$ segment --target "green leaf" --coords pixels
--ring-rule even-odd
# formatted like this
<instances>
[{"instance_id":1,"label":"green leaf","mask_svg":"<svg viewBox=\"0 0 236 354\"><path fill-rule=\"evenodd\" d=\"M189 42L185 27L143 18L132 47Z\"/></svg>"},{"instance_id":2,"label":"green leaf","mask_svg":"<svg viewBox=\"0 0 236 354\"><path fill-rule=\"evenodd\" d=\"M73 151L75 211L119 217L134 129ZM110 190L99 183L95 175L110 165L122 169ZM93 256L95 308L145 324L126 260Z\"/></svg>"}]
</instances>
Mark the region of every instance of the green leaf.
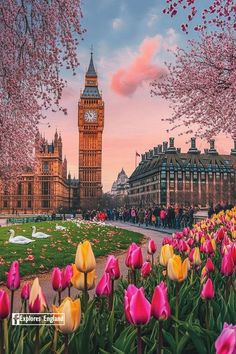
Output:
<instances>
[{"instance_id":1,"label":"green leaf","mask_svg":"<svg viewBox=\"0 0 236 354\"><path fill-rule=\"evenodd\" d=\"M166 331L166 330L163 329L162 331L163 333L164 339L167 341L171 348L173 354L176 352L176 344L174 338L171 333Z\"/></svg>"},{"instance_id":2,"label":"green leaf","mask_svg":"<svg viewBox=\"0 0 236 354\"><path fill-rule=\"evenodd\" d=\"M177 348L177 354L181 354L186 345L189 340L190 336L188 332L186 332L179 342Z\"/></svg>"},{"instance_id":3,"label":"green leaf","mask_svg":"<svg viewBox=\"0 0 236 354\"><path fill-rule=\"evenodd\" d=\"M16 348L14 352L14 354L20 354L24 353L24 330L22 330L19 341Z\"/></svg>"}]
</instances>

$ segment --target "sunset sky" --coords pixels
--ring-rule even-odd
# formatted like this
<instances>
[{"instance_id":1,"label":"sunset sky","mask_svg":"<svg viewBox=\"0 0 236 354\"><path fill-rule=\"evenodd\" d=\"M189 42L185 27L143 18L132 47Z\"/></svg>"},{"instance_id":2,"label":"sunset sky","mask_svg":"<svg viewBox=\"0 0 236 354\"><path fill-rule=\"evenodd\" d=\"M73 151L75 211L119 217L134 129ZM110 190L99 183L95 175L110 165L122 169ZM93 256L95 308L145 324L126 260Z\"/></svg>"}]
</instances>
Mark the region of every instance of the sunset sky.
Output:
<instances>
[{"instance_id":1,"label":"sunset sky","mask_svg":"<svg viewBox=\"0 0 236 354\"><path fill-rule=\"evenodd\" d=\"M163 62L172 60L172 56L167 50L174 50L176 46L186 46L186 40L197 35L191 32L188 36L180 31L179 25L184 21L181 16L173 20L161 13L165 0L149 0L145 1L131 0L84 0L82 8L84 16L83 25L86 31L78 49L80 66L75 77L68 72L63 73L68 82L68 86L64 91L63 104L68 110L68 116L58 113L50 113L45 123L41 123L40 129L50 141L56 129L62 134L63 142L63 150L68 160L68 168L73 176L78 176L78 142L77 109L80 92L84 86L84 76L90 60L90 48L92 43L94 50L94 61L99 79L99 89L102 90L103 99L105 103L105 125L103 137L103 192L109 191L113 182L123 166L128 176L134 171L135 157L135 151L142 153L167 140L171 136L175 136L175 144L185 152L188 148L186 141L191 138L187 136L178 136L179 130L167 134L166 130L171 127L160 119L169 117L171 113L168 103L159 98L150 96L150 80L160 77L165 67ZM231 140L221 136L216 138L216 146L219 152L228 154L233 144ZM208 145L205 141L197 140L197 147L202 149ZM51 127L47 129L47 121Z\"/></svg>"}]
</instances>

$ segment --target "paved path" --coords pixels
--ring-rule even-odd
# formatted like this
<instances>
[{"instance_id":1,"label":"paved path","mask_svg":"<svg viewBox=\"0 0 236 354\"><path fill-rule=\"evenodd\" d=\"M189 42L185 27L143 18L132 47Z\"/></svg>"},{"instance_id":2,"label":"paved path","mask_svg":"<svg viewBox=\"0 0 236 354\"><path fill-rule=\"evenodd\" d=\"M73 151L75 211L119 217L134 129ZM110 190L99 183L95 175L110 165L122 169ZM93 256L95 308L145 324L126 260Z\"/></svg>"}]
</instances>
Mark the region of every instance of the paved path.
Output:
<instances>
[{"instance_id":1,"label":"paved path","mask_svg":"<svg viewBox=\"0 0 236 354\"><path fill-rule=\"evenodd\" d=\"M137 231L137 227L132 225L126 224L119 222L112 222L113 225L122 228L132 231L142 233L145 237L144 243L142 244L143 256L145 260L147 253L147 245L148 239L153 239L157 244L159 250L161 246L162 240L165 235L163 232L159 232L155 230L145 229L147 228L141 228ZM39 281L45 295L45 296L50 309L52 304L55 293L52 288L51 283L51 272L39 275ZM96 272L97 280L101 278L102 274L103 274L106 261L106 257L100 257L97 259L97 263ZM127 268L125 265L126 250L117 255L119 262L122 276L126 276L127 272ZM15 305L14 307L16 312L20 307L20 291L17 291L15 298ZM72 288L72 292L71 293L72 297L76 295L78 291ZM62 294L62 298L66 296L66 289ZM90 295L93 296L94 290L90 291ZM29 280L31 284L34 278Z\"/></svg>"}]
</instances>

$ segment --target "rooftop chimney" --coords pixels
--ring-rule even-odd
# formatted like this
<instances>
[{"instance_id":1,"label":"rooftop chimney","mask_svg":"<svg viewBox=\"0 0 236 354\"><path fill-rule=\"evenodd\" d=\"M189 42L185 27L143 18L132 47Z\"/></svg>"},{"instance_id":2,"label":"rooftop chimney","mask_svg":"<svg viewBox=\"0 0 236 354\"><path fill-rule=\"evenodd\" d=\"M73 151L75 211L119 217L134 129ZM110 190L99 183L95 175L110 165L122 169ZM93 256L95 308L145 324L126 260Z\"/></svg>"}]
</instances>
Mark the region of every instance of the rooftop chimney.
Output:
<instances>
[{"instance_id":1,"label":"rooftop chimney","mask_svg":"<svg viewBox=\"0 0 236 354\"><path fill-rule=\"evenodd\" d=\"M166 141L164 141L163 144L163 152L165 153L167 150L168 146L168 142Z\"/></svg>"},{"instance_id":2,"label":"rooftop chimney","mask_svg":"<svg viewBox=\"0 0 236 354\"><path fill-rule=\"evenodd\" d=\"M141 160L142 162L145 161L145 154L141 154Z\"/></svg>"},{"instance_id":3,"label":"rooftop chimney","mask_svg":"<svg viewBox=\"0 0 236 354\"><path fill-rule=\"evenodd\" d=\"M213 154L217 154L217 152L215 148L215 139L211 139L209 142L210 146L210 148L208 152L208 153Z\"/></svg>"},{"instance_id":4,"label":"rooftop chimney","mask_svg":"<svg viewBox=\"0 0 236 354\"><path fill-rule=\"evenodd\" d=\"M191 143L190 147L188 151L188 153L196 153L194 154L198 153L197 154L201 152L197 149L196 144L196 138L194 137L191 138Z\"/></svg>"},{"instance_id":5,"label":"rooftop chimney","mask_svg":"<svg viewBox=\"0 0 236 354\"><path fill-rule=\"evenodd\" d=\"M149 152L149 157L152 158L153 156L153 149L150 149Z\"/></svg>"},{"instance_id":6,"label":"rooftop chimney","mask_svg":"<svg viewBox=\"0 0 236 354\"><path fill-rule=\"evenodd\" d=\"M158 144L158 150L159 154L162 153L162 144Z\"/></svg>"},{"instance_id":7,"label":"rooftop chimney","mask_svg":"<svg viewBox=\"0 0 236 354\"><path fill-rule=\"evenodd\" d=\"M236 138L234 141L234 146L232 150L231 148L231 155L236 155Z\"/></svg>"},{"instance_id":8,"label":"rooftop chimney","mask_svg":"<svg viewBox=\"0 0 236 354\"><path fill-rule=\"evenodd\" d=\"M159 151L158 148L159 147L154 147L153 151L154 149L154 156L157 156Z\"/></svg>"},{"instance_id":9,"label":"rooftop chimney","mask_svg":"<svg viewBox=\"0 0 236 354\"><path fill-rule=\"evenodd\" d=\"M176 149L174 145L174 139L175 138L171 137L169 139L169 146L167 150L167 152L171 153L175 153L176 151Z\"/></svg>"}]
</instances>

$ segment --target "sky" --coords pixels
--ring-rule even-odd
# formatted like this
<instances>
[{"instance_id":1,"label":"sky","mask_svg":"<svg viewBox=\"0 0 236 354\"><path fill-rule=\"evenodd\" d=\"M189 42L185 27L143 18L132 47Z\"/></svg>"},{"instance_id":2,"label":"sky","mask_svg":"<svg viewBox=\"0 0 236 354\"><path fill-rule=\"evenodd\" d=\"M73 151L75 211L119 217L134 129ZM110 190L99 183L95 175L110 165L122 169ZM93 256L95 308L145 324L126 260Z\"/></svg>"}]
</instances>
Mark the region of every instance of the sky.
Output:
<instances>
[{"instance_id":1,"label":"sky","mask_svg":"<svg viewBox=\"0 0 236 354\"><path fill-rule=\"evenodd\" d=\"M150 82L161 75L165 69L164 61L172 61L173 57L169 50L175 51L176 46L185 47L187 39L195 37L196 33L190 32L188 36L181 31L180 24L184 22L182 14L174 19L161 13L165 0L84 0L82 4L83 18L82 24L86 31L78 48L78 56L80 64L76 76L72 76L70 72L63 72L63 77L67 80L68 84L64 91L62 103L68 110L68 115L64 117L63 113L49 113L46 121L40 124L40 129L50 141L53 137L56 129L61 133L63 141L63 152L68 161L68 169L74 177L78 177L78 103L81 91L84 87L84 78L90 59L90 49L93 44L94 62L98 75L99 85L105 105L105 124L103 136L102 179L104 193L109 191L113 182L123 167L129 177L135 168L135 155L136 151L141 154L173 136L177 147L181 147L183 152L188 150L190 136L179 136L182 130L166 132L172 127L161 119L171 117L171 111L167 102L162 99L150 96ZM233 144L232 140L220 135L216 140L216 147L220 153L229 153ZM209 145L198 138L197 147L202 150Z\"/></svg>"}]
</instances>

